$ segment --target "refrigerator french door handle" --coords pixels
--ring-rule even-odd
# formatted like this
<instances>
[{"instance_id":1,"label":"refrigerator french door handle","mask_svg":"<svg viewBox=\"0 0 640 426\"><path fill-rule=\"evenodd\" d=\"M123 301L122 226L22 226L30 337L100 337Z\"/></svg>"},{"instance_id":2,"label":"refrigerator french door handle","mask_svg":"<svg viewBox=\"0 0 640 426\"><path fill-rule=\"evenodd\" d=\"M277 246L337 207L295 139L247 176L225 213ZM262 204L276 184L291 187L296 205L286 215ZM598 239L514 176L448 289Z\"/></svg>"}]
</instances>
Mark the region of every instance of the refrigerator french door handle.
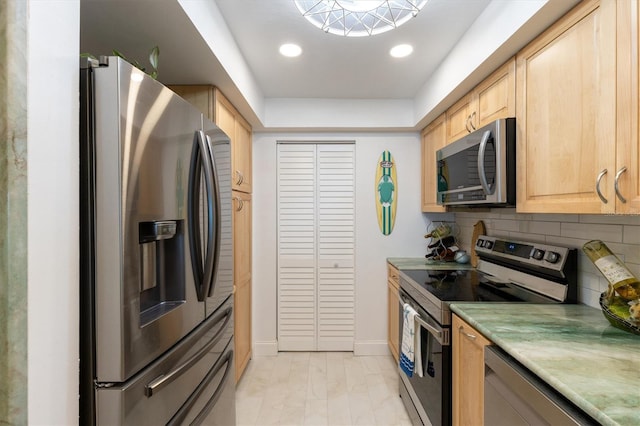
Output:
<instances>
[{"instance_id":1,"label":"refrigerator french door handle","mask_svg":"<svg viewBox=\"0 0 640 426\"><path fill-rule=\"evenodd\" d=\"M214 243L213 252L213 263L211 267L211 279L209 282L208 290L205 294L209 297L211 297L215 288L215 279L219 265L221 238L221 199L218 174L213 158L212 142L210 137L206 134L207 147L209 148L210 152L209 160L211 164L213 186L213 192L215 203L214 207L215 211L213 217L209 217L214 223L211 229L215 229L215 235L213 239Z\"/></svg>"},{"instance_id":2,"label":"refrigerator french door handle","mask_svg":"<svg viewBox=\"0 0 640 426\"><path fill-rule=\"evenodd\" d=\"M191 263L196 289L198 300L202 300L201 284L203 281L203 268L201 263L202 255L202 249L200 237L199 206L199 200L202 157L200 147L198 140L198 132L194 132L194 137L189 169L188 196L187 210L189 243Z\"/></svg>"},{"instance_id":3,"label":"refrigerator french door handle","mask_svg":"<svg viewBox=\"0 0 640 426\"><path fill-rule=\"evenodd\" d=\"M226 366L224 373L219 385L195 419L191 423L191 425L199 425L209 413L219 398L230 375L234 351L231 349L217 361L193 393L189 397L183 406L178 410L167 424L167 426L171 426L182 425L185 418L195 403L199 398L205 389L225 364Z\"/></svg>"},{"instance_id":4,"label":"refrigerator french door handle","mask_svg":"<svg viewBox=\"0 0 640 426\"><path fill-rule=\"evenodd\" d=\"M213 277L215 253L212 249L214 245L213 212L214 206L211 199L215 191L214 186L213 166L208 145L203 131L199 130L195 132L193 149L190 167L188 215L190 225L189 231L192 267L196 281L196 290L199 301L204 301ZM203 168L207 195L207 233L204 265L201 264L202 258L202 249L200 241L200 235L201 231L199 223L200 216L199 214L200 174Z\"/></svg>"},{"instance_id":5,"label":"refrigerator french door handle","mask_svg":"<svg viewBox=\"0 0 640 426\"><path fill-rule=\"evenodd\" d=\"M208 343L189 359L178 367L168 373L158 377L145 386L145 395L149 398L179 377L190 368L204 356L208 353L211 348L218 342L223 335L226 328L232 317L232 308L227 308L224 312L224 322L221 327Z\"/></svg>"}]
</instances>

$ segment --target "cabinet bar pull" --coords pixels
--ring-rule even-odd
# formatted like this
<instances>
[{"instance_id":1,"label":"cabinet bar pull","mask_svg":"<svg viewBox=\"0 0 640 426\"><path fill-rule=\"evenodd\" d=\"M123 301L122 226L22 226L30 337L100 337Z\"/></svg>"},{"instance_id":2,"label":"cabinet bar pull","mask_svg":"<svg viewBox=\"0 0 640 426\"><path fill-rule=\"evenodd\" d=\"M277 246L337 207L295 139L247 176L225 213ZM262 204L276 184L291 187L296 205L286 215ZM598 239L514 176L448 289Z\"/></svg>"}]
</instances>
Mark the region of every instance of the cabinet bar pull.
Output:
<instances>
[{"instance_id":1,"label":"cabinet bar pull","mask_svg":"<svg viewBox=\"0 0 640 426\"><path fill-rule=\"evenodd\" d=\"M464 332L464 328L465 327L461 326L459 328L460 333L467 337L468 338L472 340L476 340L477 338L477 336L466 332L465 330Z\"/></svg>"},{"instance_id":2,"label":"cabinet bar pull","mask_svg":"<svg viewBox=\"0 0 640 426\"><path fill-rule=\"evenodd\" d=\"M619 186L619 179L622 174L627 171L627 170L626 166L624 166L616 173L614 183L614 187L616 195L620 200L622 203L626 203L627 201L625 197L620 193Z\"/></svg>"},{"instance_id":3,"label":"cabinet bar pull","mask_svg":"<svg viewBox=\"0 0 640 426\"><path fill-rule=\"evenodd\" d=\"M473 131L477 130L473 123L473 119L476 115L476 112L474 111L469 118L470 120L470 125Z\"/></svg>"},{"instance_id":4,"label":"cabinet bar pull","mask_svg":"<svg viewBox=\"0 0 640 426\"><path fill-rule=\"evenodd\" d=\"M597 194L603 203L607 205L608 201L603 195L600 189L600 185L601 181L605 174L609 171L605 168L599 174L596 180L596 190Z\"/></svg>"}]
</instances>

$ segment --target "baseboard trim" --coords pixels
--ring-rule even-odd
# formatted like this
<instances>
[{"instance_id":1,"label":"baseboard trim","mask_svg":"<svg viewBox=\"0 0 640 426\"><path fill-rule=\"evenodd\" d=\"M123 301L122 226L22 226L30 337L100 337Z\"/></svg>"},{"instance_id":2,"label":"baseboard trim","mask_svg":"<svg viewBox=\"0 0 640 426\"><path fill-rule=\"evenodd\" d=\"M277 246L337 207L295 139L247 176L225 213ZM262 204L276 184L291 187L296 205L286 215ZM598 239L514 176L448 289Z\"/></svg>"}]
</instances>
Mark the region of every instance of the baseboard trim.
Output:
<instances>
[{"instance_id":1,"label":"baseboard trim","mask_svg":"<svg viewBox=\"0 0 640 426\"><path fill-rule=\"evenodd\" d=\"M387 341L360 341L354 343L353 352L355 356L386 356L391 354ZM254 342L252 350L252 356L278 356L278 344L277 340L272 341Z\"/></svg>"},{"instance_id":2,"label":"baseboard trim","mask_svg":"<svg viewBox=\"0 0 640 426\"><path fill-rule=\"evenodd\" d=\"M254 342L253 347L253 356L277 356L278 352L278 344L277 340L273 340L275 341Z\"/></svg>"},{"instance_id":3,"label":"baseboard trim","mask_svg":"<svg viewBox=\"0 0 640 426\"><path fill-rule=\"evenodd\" d=\"M355 342L354 347L354 356L385 356L391 354L387 341L377 341L363 341Z\"/></svg>"}]
</instances>

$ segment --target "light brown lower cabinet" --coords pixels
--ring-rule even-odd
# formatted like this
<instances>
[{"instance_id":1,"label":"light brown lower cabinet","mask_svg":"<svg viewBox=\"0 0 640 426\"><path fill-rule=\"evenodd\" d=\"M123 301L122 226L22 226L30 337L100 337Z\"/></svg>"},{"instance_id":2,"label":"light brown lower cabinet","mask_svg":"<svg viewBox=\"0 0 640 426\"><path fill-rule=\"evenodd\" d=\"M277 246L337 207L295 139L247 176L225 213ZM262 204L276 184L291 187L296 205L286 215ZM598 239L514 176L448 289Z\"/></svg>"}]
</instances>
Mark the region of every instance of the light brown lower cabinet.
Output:
<instances>
[{"instance_id":1,"label":"light brown lower cabinet","mask_svg":"<svg viewBox=\"0 0 640 426\"><path fill-rule=\"evenodd\" d=\"M399 359L399 271L392 265L388 263L388 344L391 352L397 363Z\"/></svg>"},{"instance_id":2,"label":"light brown lower cabinet","mask_svg":"<svg viewBox=\"0 0 640 426\"><path fill-rule=\"evenodd\" d=\"M235 366L235 377L237 383L251 358L252 340L251 324L252 318L251 312L252 308L251 244L252 226L251 195L233 190L233 209L234 263L234 331Z\"/></svg>"},{"instance_id":3,"label":"light brown lower cabinet","mask_svg":"<svg viewBox=\"0 0 640 426\"><path fill-rule=\"evenodd\" d=\"M453 350L452 371L453 375L452 392L452 414L453 426L483 425L484 419L484 347L493 343L466 322L454 314L452 324L452 340Z\"/></svg>"}]
</instances>

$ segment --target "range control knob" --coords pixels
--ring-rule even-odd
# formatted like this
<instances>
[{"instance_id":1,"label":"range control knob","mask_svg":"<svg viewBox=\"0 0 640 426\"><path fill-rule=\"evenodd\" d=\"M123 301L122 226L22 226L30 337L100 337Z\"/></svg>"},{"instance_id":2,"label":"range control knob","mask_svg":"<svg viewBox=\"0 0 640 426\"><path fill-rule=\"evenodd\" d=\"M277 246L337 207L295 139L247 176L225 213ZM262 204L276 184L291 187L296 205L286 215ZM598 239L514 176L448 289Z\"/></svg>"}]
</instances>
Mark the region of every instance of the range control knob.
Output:
<instances>
[{"instance_id":1,"label":"range control knob","mask_svg":"<svg viewBox=\"0 0 640 426\"><path fill-rule=\"evenodd\" d=\"M484 240L482 239L478 239L476 243L476 246L479 247L483 247L484 245Z\"/></svg>"},{"instance_id":2,"label":"range control knob","mask_svg":"<svg viewBox=\"0 0 640 426\"><path fill-rule=\"evenodd\" d=\"M539 249L534 249L533 253L532 253L531 257L536 260L542 260L546 251Z\"/></svg>"},{"instance_id":3,"label":"range control knob","mask_svg":"<svg viewBox=\"0 0 640 426\"><path fill-rule=\"evenodd\" d=\"M546 253L545 260L550 263L556 263L558 262L560 258L560 254L556 252L550 251Z\"/></svg>"},{"instance_id":4,"label":"range control knob","mask_svg":"<svg viewBox=\"0 0 640 426\"><path fill-rule=\"evenodd\" d=\"M485 241L484 242L484 247L488 249L492 249L493 247L493 241L487 240Z\"/></svg>"}]
</instances>

